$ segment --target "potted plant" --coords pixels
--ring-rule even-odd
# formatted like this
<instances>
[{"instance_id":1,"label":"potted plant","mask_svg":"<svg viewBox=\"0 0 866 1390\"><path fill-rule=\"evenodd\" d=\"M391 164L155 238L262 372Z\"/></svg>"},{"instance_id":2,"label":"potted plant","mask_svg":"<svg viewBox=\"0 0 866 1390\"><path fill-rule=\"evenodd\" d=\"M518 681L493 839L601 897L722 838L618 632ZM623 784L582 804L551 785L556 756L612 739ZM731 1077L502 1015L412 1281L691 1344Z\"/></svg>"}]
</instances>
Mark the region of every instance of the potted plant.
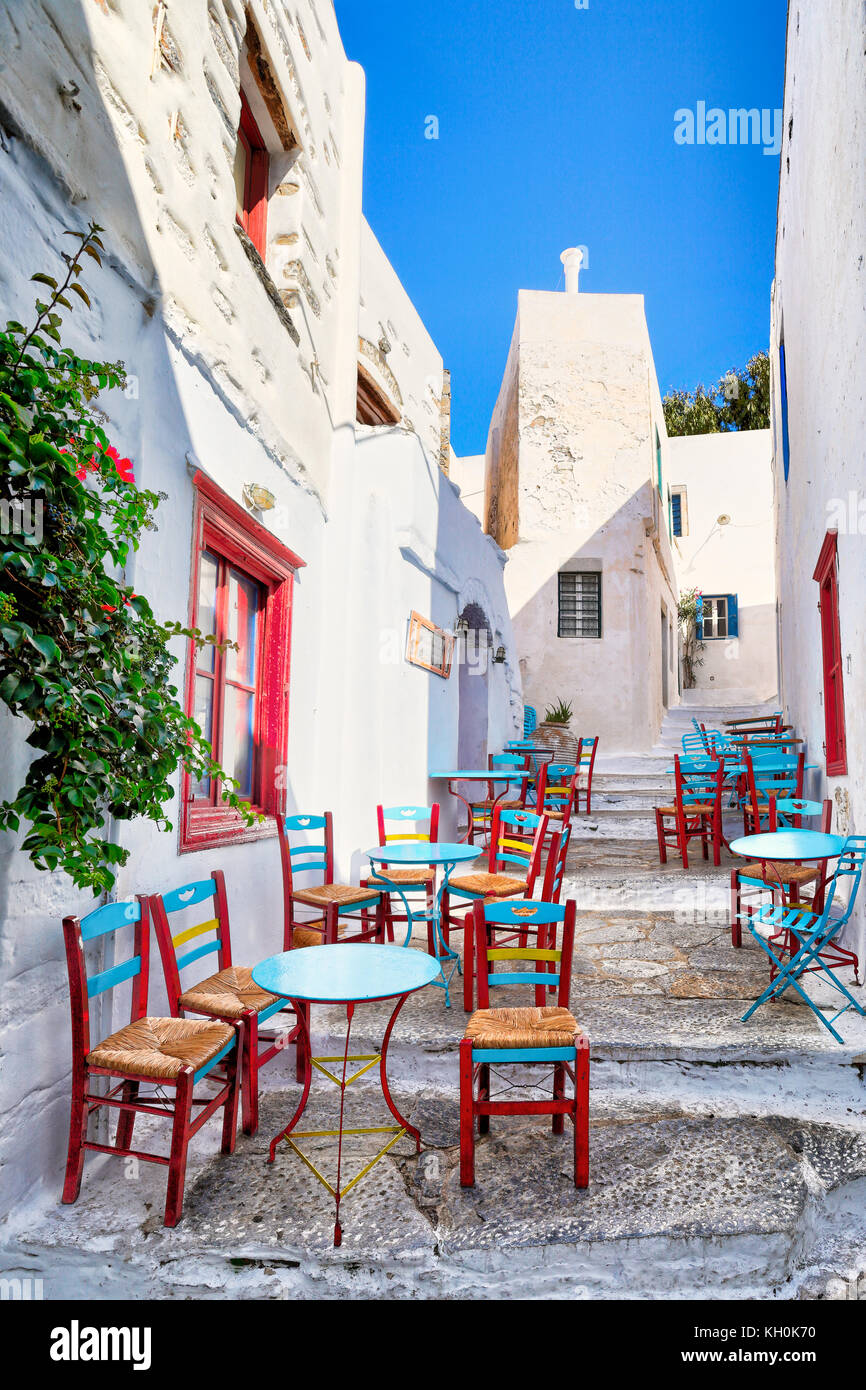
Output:
<instances>
[{"instance_id":1,"label":"potted plant","mask_svg":"<svg viewBox=\"0 0 866 1390\"><path fill-rule=\"evenodd\" d=\"M573 704L560 698L546 709L544 719L537 727L532 736L534 742L552 753L554 762L571 764L576 761L578 740L570 731L570 722L573 712Z\"/></svg>"}]
</instances>

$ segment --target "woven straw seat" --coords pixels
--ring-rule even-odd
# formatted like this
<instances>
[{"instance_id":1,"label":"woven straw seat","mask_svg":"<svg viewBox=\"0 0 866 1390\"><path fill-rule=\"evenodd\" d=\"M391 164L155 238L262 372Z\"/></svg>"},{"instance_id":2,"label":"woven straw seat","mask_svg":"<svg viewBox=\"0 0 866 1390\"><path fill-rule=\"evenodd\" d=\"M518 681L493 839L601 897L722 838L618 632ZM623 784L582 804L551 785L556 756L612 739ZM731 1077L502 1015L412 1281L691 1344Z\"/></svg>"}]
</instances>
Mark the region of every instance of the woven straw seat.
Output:
<instances>
[{"instance_id":1,"label":"woven straw seat","mask_svg":"<svg viewBox=\"0 0 866 1390\"><path fill-rule=\"evenodd\" d=\"M580 1031L576 1020L568 1009L556 1006L525 1007L479 1010L473 1013L464 1032L478 1048L508 1048L563 1047L572 1045L576 1034Z\"/></svg>"},{"instance_id":2,"label":"woven straw seat","mask_svg":"<svg viewBox=\"0 0 866 1390\"><path fill-rule=\"evenodd\" d=\"M293 929L293 949L320 946L324 943L325 924L324 920L316 920L300 925L296 924ZM348 928L346 923L338 922L338 937L344 936Z\"/></svg>"},{"instance_id":3,"label":"woven straw seat","mask_svg":"<svg viewBox=\"0 0 866 1390\"><path fill-rule=\"evenodd\" d=\"M684 810L686 817L692 816L698 814L706 814L710 815L714 812L714 807L712 803L695 803L684 805ZM660 813L664 815L675 815L678 808L674 805L657 807Z\"/></svg>"},{"instance_id":4,"label":"woven straw seat","mask_svg":"<svg viewBox=\"0 0 866 1390\"><path fill-rule=\"evenodd\" d=\"M449 885L450 889L467 892L484 896L491 895L495 897L508 896L526 893L526 880L507 875L480 872L475 874L463 875L451 879Z\"/></svg>"},{"instance_id":5,"label":"woven straw seat","mask_svg":"<svg viewBox=\"0 0 866 1390\"><path fill-rule=\"evenodd\" d=\"M778 886L780 879L783 884L805 885L817 881L819 876L818 869L805 865L797 865L783 862L767 861L766 866L759 862L749 863L739 870L739 876L761 881L771 886Z\"/></svg>"},{"instance_id":6,"label":"woven straw seat","mask_svg":"<svg viewBox=\"0 0 866 1390\"><path fill-rule=\"evenodd\" d=\"M314 906L319 907L334 903L344 906L367 902L378 898L379 894L377 890L369 888L365 889L337 884L325 884L315 888L295 891L293 895L297 901Z\"/></svg>"},{"instance_id":7,"label":"woven straw seat","mask_svg":"<svg viewBox=\"0 0 866 1390\"><path fill-rule=\"evenodd\" d=\"M252 1010L259 1012L277 1002L277 997L259 988L252 980L252 968L231 966L211 976L184 992L179 999L180 1006L189 1010L233 1018L241 1017L245 1011Z\"/></svg>"},{"instance_id":8,"label":"woven straw seat","mask_svg":"<svg viewBox=\"0 0 866 1390\"><path fill-rule=\"evenodd\" d=\"M387 873L387 880L404 885L424 884L433 882L435 875L435 869L419 866L415 868L402 868L390 867ZM368 880L371 884L380 883L384 881L381 873L375 872L370 875Z\"/></svg>"},{"instance_id":9,"label":"woven straw seat","mask_svg":"<svg viewBox=\"0 0 866 1390\"><path fill-rule=\"evenodd\" d=\"M138 1074L156 1080L175 1080L185 1066L198 1071L235 1037L235 1030L229 1025L221 1022L145 1017L122 1028L97 1045L87 1056L89 1066L121 1072Z\"/></svg>"}]
</instances>

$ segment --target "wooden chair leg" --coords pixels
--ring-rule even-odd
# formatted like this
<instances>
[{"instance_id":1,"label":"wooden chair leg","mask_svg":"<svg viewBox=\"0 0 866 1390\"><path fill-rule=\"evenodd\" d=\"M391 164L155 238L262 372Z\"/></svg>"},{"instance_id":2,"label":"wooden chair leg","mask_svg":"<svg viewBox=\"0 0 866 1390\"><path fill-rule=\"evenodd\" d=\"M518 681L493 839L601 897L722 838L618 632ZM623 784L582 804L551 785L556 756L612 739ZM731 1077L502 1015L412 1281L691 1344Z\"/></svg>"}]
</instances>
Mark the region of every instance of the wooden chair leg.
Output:
<instances>
[{"instance_id":1,"label":"wooden chair leg","mask_svg":"<svg viewBox=\"0 0 866 1390\"><path fill-rule=\"evenodd\" d=\"M71 1103L68 1154L62 1198L62 1203L69 1204L75 1202L79 1194L81 1184L85 1151L83 1147L87 1132L88 1112L85 1098L86 1084L86 1076L74 1076Z\"/></svg>"},{"instance_id":2,"label":"wooden chair leg","mask_svg":"<svg viewBox=\"0 0 866 1390\"><path fill-rule=\"evenodd\" d=\"M224 1155L234 1153L236 1138L237 1122L243 1066L243 1052L246 1042L246 1026L242 1023L238 1026L236 1046L228 1056L226 1070L230 1089L223 1108L223 1123L221 1151ZM256 1122L257 1120L257 1098L256 1100ZM255 1071L257 1083L257 1066Z\"/></svg>"},{"instance_id":3,"label":"wooden chair leg","mask_svg":"<svg viewBox=\"0 0 866 1390\"><path fill-rule=\"evenodd\" d=\"M489 1064L482 1064L479 1068L478 1099L484 1101L490 1101L490 1071ZM478 1135L490 1133L490 1116L486 1114L478 1114Z\"/></svg>"},{"instance_id":4,"label":"wooden chair leg","mask_svg":"<svg viewBox=\"0 0 866 1390\"><path fill-rule=\"evenodd\" d=\"M120 1151L126 1151L131 1148L136 1111L131 1110L121 1110L118 1117L115 1146ZM122 1098L125 1104L134 1104L139 1092L139 1082L132 1080L124 1081L122 1092Z\"/></svg>"},{"instance_id":5,"label":"wooden chair leg","mask_svg":"<svg viewBox=\"0 0 866 1390\"><path fill-rule=\"evenodd\" d=\"M464 928L463 989L464 1011L469 1014L473 1011L475 995L475 949L473 916L470 912L465 919Z\"/></svg>"},{"instance_id":6,"label":"wooden chair leg","mask_svg":"<svg viewBox=\"0 0 866 1390\"><path fill-rule=\"evenodd\" d=\"M180 1221L182 1214L186 1165L192 1104L194 1071L189 1067L184 1067L177 1079L164 1223L168 1227L173 1227Z\"/></svg>"},{"instance_id":7,"label":"wooden chair leg","mask_svg":"<svg viewBox=\"0 0 866 1390\"><path fill-rule=\"evenodd\" d=\"M579 1188L587 1188L589 1183L589 1106L590 1052L589 1039L584 1035L576 1035L575 1040L576 1047L575 1074L574 1147L575 1151L575 1185Z\"/></svg>"},{"instance_id":8,"label":"wooden chair leg","mask_svg":"<svg viewBox=\"0 0 866 1390\"><path fill-rule=\"evenodd\" d=\"M460 1157L459 1170L461 1187L473 1187L475 1180L474 1161L474 1119L473 1084L472 1040L464 1038L460 1044Z\"/></svg>"},{"instance_id":9,"label":"wooden chair leg","mask_svg":"<svg viewBox=\"0 0 866 1390\"><path fill-rule=\"evenodd\" d=\"M243 1015L243 1027L238 1040L238 1048L243 1048L240 1059L242 1086L242 1118L243 1132L248 1135L256 1134L259 1120L258 1085L258 1015L250 1010Z\"/></svg>"},{"instance_id":10,"label":"wooden chair leg","mask_svg":"<svg viewBox=\"0 0 866 1390\"><path fill-rule=\"evenodd\" d=\"M657 808L655 812L656 818L656 824L660 861L663 865L667 863L666 841L662 813Z\"/></svg>"},{"instance_id":11,"label":"wooden chair leg","mask_svg":"<svg viewBox=\"0 0 866 1390\"><path fill-rule=\"evenodd\" d=\"M554 1101L559 1101L565 1099L565 1084L566 1076L564 1063L556 1063L554 1067L553 1094ZM562 1134L564 1129L564 1115L556 1112L552 1117L552 1132L556 1135Z\"/></svg>"}]
</instances>

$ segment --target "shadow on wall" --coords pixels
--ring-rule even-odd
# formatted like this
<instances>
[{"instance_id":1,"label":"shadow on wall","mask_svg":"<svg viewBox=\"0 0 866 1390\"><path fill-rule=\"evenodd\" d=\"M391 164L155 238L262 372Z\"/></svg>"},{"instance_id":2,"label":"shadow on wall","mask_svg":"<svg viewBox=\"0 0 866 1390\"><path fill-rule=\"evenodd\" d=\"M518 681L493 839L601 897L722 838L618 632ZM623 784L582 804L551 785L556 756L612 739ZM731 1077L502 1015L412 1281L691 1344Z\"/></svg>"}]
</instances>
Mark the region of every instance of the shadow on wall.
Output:
<instances>
[{"instance_id":1,"label":"shadow on wall","mask_svg":"<svg viewBox=\"0 0 866 1390\"><path fill-rule=\"evenodd\" d=\"M63 342L86 356L124 360L138 392L111 392L102 403L109 437L133 460L139 485L169 492L158 513L159 536L145 538L143 550L127 567L125 579L150 597L158 617L186 620L193 490L184 462L192 443L169 352L176 336L163 317L159 277L150 258L135 194L97 83L82 4L69 2L63 13L64 39L74 52L81 110L76 138L96 144L111 180L94 178L95 196L77 196L73 207L63 170L32 148L0 99L3 140L0 149L0 218L4 245L0 290L9 314L30 324L35 296L28 277L36 271L56 272L65 229L83 230L90 219L101 223L107 255L85 280L93 308L65 315ZM6 1002L0 1106L0 1214L9 1212L40 1180L59 1192L65 1154L69 1098L69 1008L61 916L93 910L98 900L80 892L63 873L39 873L18 847L27 827L18 836L4 835L0 856L0 989ZM14 795L30 762L25 730L1 709L5 754L0 795ZM134 855L119 884L123 895L148 888L143 867L153 877L155 828L148 837L138 826L130 835ZM93 1008L92 1034L102 1037L129 1017L125 985L109 1018L110 994L102 997L107 1009ZM161 838L171 850L169 864L179 880L205 876L212 866L196 856L177 862L175 834ZM24 23L18 28L17 62L27 68L27 45L39 42ZM115 943L119 960L131 955L131 939ZM168 808L176 827L177 799ZM154 576L162 582L159 593L150 588ZM132 244L140 261L137 266L128 251ZM34 1049L34 1023L42 1041Z\"/></svg>"}]
</instances>

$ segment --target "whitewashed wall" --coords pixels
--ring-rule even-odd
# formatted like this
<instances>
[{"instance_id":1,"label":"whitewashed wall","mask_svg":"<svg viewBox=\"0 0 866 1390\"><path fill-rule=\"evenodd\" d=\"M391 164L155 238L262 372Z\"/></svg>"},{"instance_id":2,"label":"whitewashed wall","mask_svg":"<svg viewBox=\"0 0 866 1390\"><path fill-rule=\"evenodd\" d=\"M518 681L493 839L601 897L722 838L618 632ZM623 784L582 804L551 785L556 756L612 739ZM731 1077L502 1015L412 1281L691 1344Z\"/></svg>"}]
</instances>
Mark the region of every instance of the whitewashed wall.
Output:
<instances>
[{"instance_id":1,"label":"whitewashed wall","mask_svg":"<svg viewBox=\"0 0 866 1390\"><path fill-rule=\"evenodd\" d=\"M833 5L793 6L789 14L784 129L771 340L774 375L773 434L782 687L786 712L808 739L809 761L821 765L810 781L811 793L834 797L838 831L866 834L866 407L866 87L863 64L866 47L866 12L859 0L834 0ZM812 577L827 529L838 528L840 620L848 753L848 777L827 779L822 749L825 737L817 586ZM786 346L790 435L790 475L784 479L778 345L783 332ZM866 895L858 906L859 927L851 934L863 952Z\"/></svg>"},{"instance_id":2,"label":"whitewashed wall","mask_svg":"<svg viewBox=\"0 0 866 1390\"><path fill-rule=\"evenodd\" d=\"M437 469L439 437L422 412L418 432L354 430L363 244L375 265L362 312L395 327L412 352L404 369L407 398L442 379L442 359L361 218L364 74L344 57L331 6L298 6L255 0L251 6L303 143L284 192L272 191L266 278L256 271L235 231L230 136L238 117L236 77L244 8L232 0L194 0L168 8L176 70L158 69L151 81L151 6L120 0L110 5L23 2L0 8L0 244L0 301L8 315L28 321L33 271L54 269L64 228L101 222L108 253L104 270L88 278L94 308L69 317L68 343L86 356L123 359L135 380L131 396L109 395L104 402L111 438L134 462L137 482L169 496L125 577L166 618L187 618L193 502L188 462L193 459L237 502L247 481L269 487L277 501L263 521L306 562L295 587L288 763L290 809L335 812L339 875L347 879L366 866L360 852L374 844L376 801L424 801L438 791L426 774L457 759L458 684L407 666L402 658L407 618L413 607L449 627L466 602L480 602L513 661L514 647L503 590L503 557ZM35 1189L58 1199L68 1122L69 1023L60 917L95 905L61 874L37 873L8 836L0 846L0 1051L0 1216ZM138 822L117 828L131 858L118 877L117 896L169 888L222 868L226 871L236 959L253 961L281 947L282 896L276 838L178 857L176 836ZM490 737L500 746L518 725L519 675L513 663L494 669L490 682ZM26 761L22 728L0 710L0 796L15 790ZM77 107L62 102L57 86L73 78ZM157 965L151 1007L163 1007Z\"/></svg>"},{"instance_id":3,"label":"whitewashed wall","mask_svg":"<svg viewBox=\"0 0 866 1390\"><path fill-rule=\"evenodd\" d=\"M718 433L670 439L670 486L687 488L683 514L688 534L673 539L675 565L680 591L696 588L708 595L734 594L738 597L739 637L708 640L699 655L704 664L696 668L696 698L704 702L751 703L774 699L777 694L775 545L773 515L772 433L768 430ZM721 515L730 517L728 524L718 524Z\"/></svg>"}]
</instances>

